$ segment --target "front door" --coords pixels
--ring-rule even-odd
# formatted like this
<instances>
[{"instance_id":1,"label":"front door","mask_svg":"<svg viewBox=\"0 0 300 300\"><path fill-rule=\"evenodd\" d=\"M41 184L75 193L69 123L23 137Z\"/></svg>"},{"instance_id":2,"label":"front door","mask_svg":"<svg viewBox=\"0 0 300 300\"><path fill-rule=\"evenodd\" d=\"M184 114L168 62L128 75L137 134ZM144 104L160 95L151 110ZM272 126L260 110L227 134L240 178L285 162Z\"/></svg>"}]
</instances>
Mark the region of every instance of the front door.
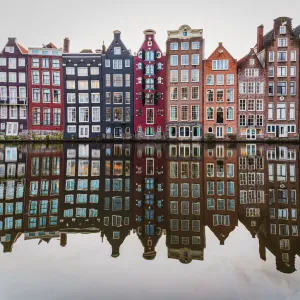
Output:
<instances>
[{"instance_id":1,"label":"front door","mask_svg":"<svg viewBox=\"0 0 300 300\"><path fill-rule=\"evenodd\" d=\"M287 137L288 135L287 130L287 126L281 125L279 125L279 137Z\"/></svg>"},{"instance_id":2,"label":"front door","mask_svg":"<svg viewBox=\"0 0 300 300\"><path fill-rule=\"evenodd\" d=\"M219 138L223 138L223 126L217 126L216 129L216 137Z\"/></svg>"},{"instance_id":3,"label":"front door","mask_svg":"<svg viewBox=\"0 0 300 300\"><path fill-rule=\"evenodd\" d=\"M79 138L89 138L89 126L79 126Z\"/></svg>"}]
</instances>

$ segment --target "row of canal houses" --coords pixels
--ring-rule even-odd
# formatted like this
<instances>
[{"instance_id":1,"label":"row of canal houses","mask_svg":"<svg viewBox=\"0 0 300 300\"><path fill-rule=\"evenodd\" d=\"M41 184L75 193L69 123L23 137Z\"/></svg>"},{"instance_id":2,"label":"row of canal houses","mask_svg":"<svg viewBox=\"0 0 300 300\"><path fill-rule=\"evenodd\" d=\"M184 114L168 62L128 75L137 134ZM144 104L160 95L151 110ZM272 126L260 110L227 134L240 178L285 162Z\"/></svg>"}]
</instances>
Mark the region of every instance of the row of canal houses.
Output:
<instances>
[{"instance_id":1,"label":"row of canal houses","mask_svg":"<svg viewBox=\"0 0 300 300\"><path fill-rule=\"evenodd\" d=\"M291 18L281 17L274 20L273 29L264 35L264 25L259 26L257 30L257 43L242 59L236 60L221 42L209 57L205 60L203 31L184 25L177 30L169 31L164 54L156 42L154 30L145 30L143 44L134 56L122 41L120 31L114 31L114 37L107 49L104 45L95 51L84 49L79 53L70 53L70 40L65 38L62 50L50 43L39 48L24 49L14 38L9 38L0 55L0 132L2 136L12 138L17 136L32 139L43 137L54 139L106 139L201 140L240 140L299 139L299 94L300 26L293 28Z\"/></svg>"},{"instance_id":2,"label":"row of canal houses","mask_svg":"<svg viewBox=\"0 0 300 300\"><path fill-rule=\"evenodd\" d=\"M121 253L121 246L129 234L136 234L144 250L140 252L145 260L155 260L157 245L165 234L169 258L178 260L182 263L189 263L194 260L204 260L204 253L206 246L206 234L211 231L220 244L230 246L235 231L239 225L247 229L246 236L259 239L259 255L262 260L267 260L267 248L276 258L276 266L279 271L290 274L295 271L295 257L300 255L299 232L300 227L299 211L299 147L293 144L229 143L204 144L194 143L172 143L166 144L150 142L142 144L116 143L18 144L0 144L0 239L4 252L11 252L14 245L24 233L24 240L35 240L40 243L60 239L61 246L67 247L67 235L97 233L112 245L112 257L117 258Z\"/></svg>"}]
</instances>

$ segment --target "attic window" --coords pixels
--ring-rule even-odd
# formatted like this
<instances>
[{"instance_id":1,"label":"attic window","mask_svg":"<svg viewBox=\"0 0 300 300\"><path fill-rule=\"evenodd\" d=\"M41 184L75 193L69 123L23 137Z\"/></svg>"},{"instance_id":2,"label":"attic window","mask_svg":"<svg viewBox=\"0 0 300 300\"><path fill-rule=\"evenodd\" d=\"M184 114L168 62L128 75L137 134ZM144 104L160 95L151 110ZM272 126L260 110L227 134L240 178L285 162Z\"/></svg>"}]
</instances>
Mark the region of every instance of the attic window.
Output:
<instances>
[{"instance_id":1,"label":"attic window","mask_svg":"<svg viewBox=\"0 0 300 300\"><path fill-rule=\"evenodd\" d=\"M182 32L182 36L185 36L186 38L187 34L187 30L186 29Z\"/></svg>"},{"instance_id":2,"label":"attic window","mask_svg":"<svg viewBox=\"0 0 300 300\"><path fill-rule=\"evenodd\" d=\"M254 59L250 59L250 65L253 66L255 62L255 60Z\"/></svg>"},{"instance_id":3,"label":"attic window","mask_svg":"<svg viewBox=\"0 0 300 300\"><path fill-rule=\"evenodd\" d=\"M280 34L286 34L286 26L280 26Z\"/></svg>"},{"instance_id":4,"label":"attic window","mask_svg":"<svg viewBox=\"0 0 300 300\"><path fill-rule=\"evenodd\" d=\"M121 55L121 47L114 47L114 54L117 55Z\"/></svg>"},{"instance_id":5,"label":"attic window","mask_svg":"<svg viewBox=\"0 0 300 300\"><path fill-rule=\"evenodd\" d=\"M151 47L152 45L152 41L148 41L148 46Z\"/></svg>"},{"instance_id":6,"label":"attic window","mask_svg":"<svg viewBox=\"0 0 300 300\"><path fill-rule=\"evenodd\" d=\"M14 53L14 47L5 47L5 52L10 53Z\"/></svg>"},{"instance_id":7,"label":"attic window","mask_svg":"<svg viewBox=\"0 0 300 300\"><path fill-rule=\"evenodd\" d=\"M142 58L142 51L141 51L138 53L138 57L141 58Z\"/></svg>"}]
</instances>

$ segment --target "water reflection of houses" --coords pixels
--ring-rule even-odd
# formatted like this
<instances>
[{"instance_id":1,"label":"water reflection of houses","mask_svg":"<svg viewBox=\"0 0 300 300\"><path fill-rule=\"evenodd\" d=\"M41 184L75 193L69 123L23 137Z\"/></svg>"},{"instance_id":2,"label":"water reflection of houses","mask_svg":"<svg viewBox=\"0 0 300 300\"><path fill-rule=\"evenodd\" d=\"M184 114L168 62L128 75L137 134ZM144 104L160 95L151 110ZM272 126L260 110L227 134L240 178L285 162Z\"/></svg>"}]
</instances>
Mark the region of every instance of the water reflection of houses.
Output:
<instances>
[{"instance_id":1,"label":"water reflection of houses","mask_svg":"<svg viewBox=\"0 0 300 300\"><path fill-rule=\"evenodd\" d=\"M193 260L203 260L205 244L205 204L202 197L203 193L203 158L200 144L169 144L167 152L168 159L165 177L167 178L166 185L166 204L168 208L168 217L169 225L167 231L167 238L166 242L168 249L168 257L176 259L183 263L189 263Z\"/></svg>"},{"instance_id":2,"label":"water reflection of houses","mask_svg":"<svg viewBox=\"0 0 300 300\"><path fill-rule=\"evenodd\" d=\"M255 237L260 227L265 221L267 214L267 200L266 198L268 194L266 187L267 172L265 156L265 145L259 144L238 144L238 169L239 171L237 176L238 184L239 210L238 212L240 220L250 232L253 238Z\"/></svg>"},{"instance_id":3,"label":"water reflection of houses","mask_svg":"<svg viewBox=\"0 0 300 300\"><path fill-rule=\"evenodd\" d=\"M26 153L27 145L8 145L2 144L0 147L0 237L4 252L11 252L14 243L21 235L24 229L24 223L23 221L25 193L24 193L26 178Z\"/></svg>"},{"instance_id":4,"label":"water reflection of houses","mask_svg":"<svg viewBox=\"0 0 300 300\"><path fill-rule=\"evenodd\" d=\"M39 239L42 241L49 242L54 237L59 237L59 202L60 190L62 186L63 175L63 148L61 144L32 144L28 146L28 167L26 189L26 196L24 221L25 239Z\"/></svg>"},{"instance_id":5,"label":"water reflection of houses","mask_svg":"<svg viewBox=\"0 0 300 300\"><path fill-rule=\"evenodd\" d=\"M266 188L268 195L269 212L266 221L265 226L261 226L258 235L260 246L260 254L262 259L266 260L265 248L269 249L276 258L276 267L280 272L291 273L295 271L295 254L300 255L299 234L299 219L298 215L299 209L299 203L296 198L299 193L299 148L295 146L291 145L286 146L282 145L267 145L266 149L267 165L268 175L266 179Z\"/></svg>"},{"instance_id":6,"label":"water reflection of houses","mask_svg":"<svg viewBox=\"0 0 300 300\"><path fill-rule=\"evenodd\" d=\"M103 209L103 225L101 235L106 237L112 247L112 257L118 257L120 254L120 247L132 228L131 212L132 206L132 187L134 183L132 179L133 171L133 150L131 144L106 144L105 149L104 158L105 168L103 168L104 172L104 190L102 202L104 206Z\"/></svg>"},{"instance_id":7,"label":"water reflection of houses","mask_svg":"<svg viewBox=\"0 0 300 300\"><path fill-rule=\"evenodd\" d=\"M133 153L131 145L115 144L68 144L64 146L64 152L66 159L64 188L64 193L62 202L60 230L65 233L92 233L101 232L102 239L105 235L112 247L112 257L118 257L120 253L119 248L129 233L131 226L131 179L133 165L132 158ZM65 242L66 245L66 236L64 236Z\"/></svg>"},{"instance_id":8,"label":"water reflection of houses","mask_svg":"<svg viewBox=\"0 0 300 300\"><path fill-rule=\"evenodd\" d=\"M226 239L238 224L238 219L237 215L238 209L238 204L236 200L237 196L237 155L236 144L209 144L204 146L204 194L206 205L206 224L212 231L220 241L220 245L224 245Z\"/></svg>"},{"instance_id":9,"label":"water reflection of houses","mask_svg":"<svg viewBox=\"0 0 300 300\"><path fill-rule=\"evenodd\" d=\"M165 229L166 208L165 191L165 182L167 174L165 172L166 159L163 144L135 144L134 171L134 182L133 191L134 204L133 217L138 236L144 247L144 251L143 255L144 259L151 260L156 257L155 247L162 234L163 229Z\"/></svg>"}]
</instances>

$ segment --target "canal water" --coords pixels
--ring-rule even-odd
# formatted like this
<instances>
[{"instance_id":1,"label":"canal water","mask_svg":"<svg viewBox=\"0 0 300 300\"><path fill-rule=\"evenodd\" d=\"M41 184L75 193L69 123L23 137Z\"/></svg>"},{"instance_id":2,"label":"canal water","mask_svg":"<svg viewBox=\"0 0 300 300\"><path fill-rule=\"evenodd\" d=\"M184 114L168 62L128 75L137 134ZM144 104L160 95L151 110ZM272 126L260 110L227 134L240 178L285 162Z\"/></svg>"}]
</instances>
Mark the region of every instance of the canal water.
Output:
<instances>
[{"instance_id":1,"label":"canal water","mask_svg":"<svg viewBox=\"0 0 300 300\"><path fill-rule=\"evenodd\" d=\"M104 143L74 144L0 144L0 234L2 249L0 256L0 300L31 299L166 299L300 299L300 276L298 271L300 250L299 164L299 146L291 144L260 144L256 143L212 144L174 143L164 144L150 142L141 144Z\"/></svg>"}]
</instances>

